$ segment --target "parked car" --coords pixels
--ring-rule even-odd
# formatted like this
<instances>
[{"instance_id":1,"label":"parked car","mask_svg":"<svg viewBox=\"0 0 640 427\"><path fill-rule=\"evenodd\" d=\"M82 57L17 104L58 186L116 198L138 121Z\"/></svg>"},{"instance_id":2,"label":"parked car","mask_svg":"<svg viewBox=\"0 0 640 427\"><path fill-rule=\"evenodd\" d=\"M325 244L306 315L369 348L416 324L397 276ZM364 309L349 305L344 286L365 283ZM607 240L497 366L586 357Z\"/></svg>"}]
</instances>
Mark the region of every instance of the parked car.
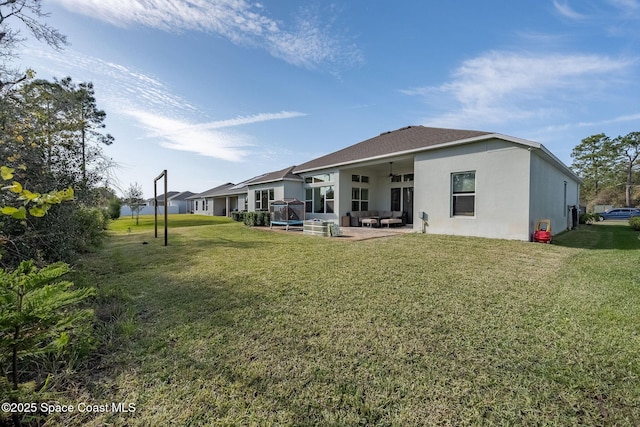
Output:
<instances>
[{"instance_id":1,"label":"parked car","mask_svg":"<svg viewBox=\"0 0 640 427\"><path fill-rule=\"evenodd\" d=\"M628 219L632 217L640 216L640 209L634 208L613 208L599 214L602 220L615 219Z\"/></svg>"}]
</instances>

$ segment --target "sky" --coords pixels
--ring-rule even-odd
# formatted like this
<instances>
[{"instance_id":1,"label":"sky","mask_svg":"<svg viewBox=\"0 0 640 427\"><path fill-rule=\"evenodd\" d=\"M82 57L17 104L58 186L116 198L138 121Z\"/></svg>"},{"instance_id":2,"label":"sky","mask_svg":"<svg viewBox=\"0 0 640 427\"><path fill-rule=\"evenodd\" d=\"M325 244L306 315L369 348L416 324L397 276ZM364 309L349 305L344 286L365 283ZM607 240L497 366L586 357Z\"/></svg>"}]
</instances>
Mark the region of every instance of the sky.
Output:
<instances>
[{"instance_id":1,"label":"sky","mask_svg":"<svg viewBox=\"0 0 640 427\"><path fill-rule=\"evenodd\" d=\"M490 131L542 143L567 165L571 164L571 151L584 138L602 132L613 138L640 129L640 0L401 0L392 2L379 0L308 1L268 0L43 0L43 11L51 13L46 22L67 36L69 43L61 52L29 38L20 49L19 67L34 69L40 79L72 77L75 82L93 82L99 108L107 112L106 129L116 140L104 153L116 163L114 186L119 194L137 182L147 197L153 197L153 180L166 168L170 190L199 193L228 182L237 183L258 175L298 164L392 130L411 125Z\"/></svg>"}]
</instances>

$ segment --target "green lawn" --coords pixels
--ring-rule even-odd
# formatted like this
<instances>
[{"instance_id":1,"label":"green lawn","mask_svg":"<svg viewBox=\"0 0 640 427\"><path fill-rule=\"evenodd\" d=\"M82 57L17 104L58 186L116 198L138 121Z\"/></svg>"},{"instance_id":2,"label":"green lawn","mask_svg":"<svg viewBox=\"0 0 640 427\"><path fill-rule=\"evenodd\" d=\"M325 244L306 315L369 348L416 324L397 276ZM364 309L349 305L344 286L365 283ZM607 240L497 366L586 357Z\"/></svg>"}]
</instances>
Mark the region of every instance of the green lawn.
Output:
<instances>
[{"instance_id":1,"label":"green lawn","mask_svg":"<svg viewBox=\"0 0 640 427\"><path fill-rule=\"evenodd\" d=\"M106 247L80 264L76 283L97 285L101 295L97 312L100 344L88 370L77 372L73 390L62 395L63 401L136 403L135 414L76 413L51 419L69 425L338 425L640 425L640 245L639 234L622 225L598 224L558 236L552 245L487 239L415 234L356 242L255 229L223 220L210 225L170 228L168 248L149 231L129 232L118 221Z\"/></svg>"},{"instance_id":2,"label":"green lawn","mask_svg":"<svg viewBox=\"0 0 640 427\"><path fill-rule=\"evenodd\" d=\"M154 230L154 215L140 215L136 225L136 219L130 216L122 217L112 222L109 227L112 232L120 234L125 232L130 233L134 233ZM230 218L199 215L171 214L168 217L168 225L171 229L196 226L201 225L214 225L232 222ZM159 235L164 233L164 215L158 214L158 229Z\"/></svg>"}]
</instances>

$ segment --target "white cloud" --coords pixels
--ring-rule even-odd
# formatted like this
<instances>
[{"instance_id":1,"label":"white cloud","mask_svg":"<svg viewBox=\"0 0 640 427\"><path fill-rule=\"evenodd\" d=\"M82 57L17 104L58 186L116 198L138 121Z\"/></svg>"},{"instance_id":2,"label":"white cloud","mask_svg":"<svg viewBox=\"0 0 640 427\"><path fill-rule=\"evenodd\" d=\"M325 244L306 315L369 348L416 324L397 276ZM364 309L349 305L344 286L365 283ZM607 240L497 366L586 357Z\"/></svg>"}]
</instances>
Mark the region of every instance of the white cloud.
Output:
<instances>
[{"instance_id":1,"label":"white cloud","mask_svg":"<svg viewBox=\"0 0 640 427\"><path fill-rule=\"evenodd\" d=\"M299 117L306 114L295 112L265 113L248 116L240 116L232 119L203 123L191 123L187 121L171 118L158 114L140 110L128 110L124 113L132 117L144 128L148 131L147 138L160 139L160 145L170 149L192 152L201 155L236 162L241 161L250 154L249 148L253 145L250 138L231 131L224 132L219 129L241 126L254 123Z\"/></svg>"},{"instance_id":2,"label":"white cloud","mask_svg":"<svg viewBox=\"0 0 640 427\"><path fill-rule=\"evenodd\" d=\"M205 156L236 162L240 161L250 153L247 149L250 145L247 138L229 133L219 131L199 129L197 125L173 118L166 117L146 111L136 110L129 110L124 112L138 121L137 122L149 132L148 137L159 138L161 146L175 150L193 152Z\"/></svg>"},{"instance_id":3,"label":"white cloud","mask_svg":"<svg viewBox=\"0 0 640 427\"><path fill-rule=\"evenodd\" d=\"M557 12L563 16L570 19L575 20L582 20L588 17L587 16L577 12L570 7L567 0L553 0L553 4Z\"/></svg>"},{"instance_id":4,"label":"white cloud","mask_svg":"<svg viewBox=\"0 0 640 427\"><path fill-rule=\"evenodd\" d=\"M545 131L560 131L575 128L595 127L599 127L613 124L629 122L636 121L640 122L640 112L635 114L628 114L608 119L597 121L589 122L567 123L566 124L549 126L545 128Z\"/></svg>"},{"instance_id":5,"label":"white cloud","mask_svg":"<svg viewBox=\"0 0 640 427\"><path fill-rule=\"evenodd\" d=\"M26 50L24 56L32 57L38 68L40 74L45 70L56 76L72 75L75 81L92 81L99 97L103 109L118 111L125 107L135 105L139 108L165 110L169 109L184 114L191 114L197 112L197 108L185 99L172 93L170 89L158 79L154 77L137 70L92 56L81 54L69 48L62 53L49 50L45 50L29 45Z\"/></svg>"},{"instance_id":6,"label":"white cloud","mask_svg":"<svg viewBox=\"0 0 640 427\"><path fill-rule=\"evenodd\" d=\"M216 129L262 122L267 121L300 117L307 115L299 112L291 112L283 111L278 113L261 113L250 116L241 116L231 119L223 120L200 124L196 125L198 129Z\"/></svg>"},{"instance_id":7,"label":"white cloud","mask_svg":"<svg viewBox=\"0 0 640 427\"><path fill-rule=\"evenodd\" d=\"M640 7L640 3L636 0L608 0L612 5L627 12L632 12L637 11Z\"/></svg>"},{"instance_id":8,"label":"white cloud","mask_svg":"<svg viewBox=\"0 0 640 427\"><path fill-rule=\"evenodd\" d=\"M115 114L134 119L135 123L147 131L146 138L154 138L161 145L170 149L193 152L205 156L236 162L241 161L250 154L253 143L251 138L236 131L222 131L223 128L229 128L263 122L301 117L305 113L288 111L240 116L231 119L214 121L203 121L196 118L203 116L196 106L174 93L160 80L135 69L94 57L82 55L70 49L62 53L30 48L26 54L45 60L48 69L55 75L73 75L78 81L92 81L100 103L99 107L105 109L109 116Z\"/></svg>"},{"instance_id":9,"label":"white cloud","mask_svg":"<svg viewBox=\"0 0 640 427\"><path fill-rule=\"evenodd\" d=\"M79 13L108 22L113 25L124 27L136 24L170 32L195 31L219 34L236 44L263 48L275 57L300 67L313 68L323 65L350 62L361 62L362 56L358 49L340 39L329 25L321 26L319 17L306 8L293 29L288 29L280 22L266 15L263 7L259 4L252 4L243 0L113 0L53 0L75 13Z\"/></svg>"},{"instance_id":10,"label":"white cloud","mask_svg":"<svg viewBox=\"0 0 640 427\"><path fill-rule=\"evenodd\" d=\"M428 104L448 107L444 112L428 120L428 124L442 126L469 126L469 124L486 124L505 123L509 121L549 117L562 110L568 101L582 98L614 82L613 76L628 69L635 61L624 59L614 59L604 56L590 55L529 54L493 51L466 61L454 72L451 81L441 85L403 90L405 94L422 96Z\"/></svg>"}]
</instances>

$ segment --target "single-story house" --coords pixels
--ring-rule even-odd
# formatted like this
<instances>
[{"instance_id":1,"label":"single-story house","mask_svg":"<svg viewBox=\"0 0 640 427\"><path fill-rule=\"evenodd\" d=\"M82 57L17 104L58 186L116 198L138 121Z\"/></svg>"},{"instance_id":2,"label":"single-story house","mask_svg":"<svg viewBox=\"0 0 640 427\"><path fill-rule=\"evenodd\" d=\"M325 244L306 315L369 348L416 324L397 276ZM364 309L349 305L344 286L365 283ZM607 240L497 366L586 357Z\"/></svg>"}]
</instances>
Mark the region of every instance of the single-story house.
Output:
<instances>
[{"instance_id":1,"label":"single-story house","mask_svg":"<svg viewBox=\"0 0 640 427\"><path fill-rule=\"evenodd\" d=\"M145 200L145 206L148 206L153 207L154 205L154 200L156 200L152 197ZM181 192L177 191L168 191L167 194L167 199L169 200L174 196L179 194ZM158 193L158 206L163 205L164 197L164 193L160 193L159 195Z\"/></svg>"},{"instance_id":2,"label":"single-story house","mask_svg":"<svg viewBox=\"0 0 640 427\"><path fill-rule=\"evenodd\" d=\"M349 215L351 211L406 211L406 222L419 232L528 240L535 229L537 219L551 218L553 233L567 229L571 223L570 209L579 204L580 178L540 143L490 132L410 126L394 131L388 132L297 166L292 172L303 178L304 198L307 204L307 216L341 223L341 217Z\"/></svg>"},{"instance_id":3,"label":"single-story house","mask_svg":"<svg viewBox=\"0 0 640 427\"><path fill-rule=\"evenodd\" d=\"M177 191L167 191L167 203L168 207L177 207L177 213L183 214L186 213L191 213L193 210L192 202L188 199L196 193L188 191L179 192ZM158 206L164 206L164 192L157 194ZM154 198L149 198L146 205L152 207L154 206ZM176 210L174 209L169 209L170 213Z\"/></svg>"},{"instance_id":4,"label":"single-story house","mask_svg":"<svg viewBox=\"0 0 640 427\"><path fill-rule=\"evenodd\" d=\"M296 198L301 200L303 179L302 177L293 173L294 166L277 171L268 173L254 178L247 183L249 211L268 211L271 203L277 200L282 200Z\"/></svg>"},{"instance_id":5,"label":"single-story house","mask_svg":"<svg viewBox=\"0 0 640 427\"><path fill-rule=\"evenodd\" d=\"M388 132L302 164L255 177L236 185L229 183L191 197L195 202L194 212L228 216L232 210L267 211L272 201L295 198L305 202L306 216L345 225L360 225L353 219L363 216L382 216L391 212L402 213L402 222L419 232L525 240L530 238L539 219L550 218L554 234L572 226L571 208L579 204L580 178L540 143L491 132L412 126Z\"/></svg>"},{"instance_id":6,"label":"single-story house","mask_svg":"<svg viewBox=\"0 0 640 427\"><path fill-rule=\"evenodd\" d=\"M292 166L281 170L260 175L237 184L227 183L195 195L189 198L194 204L194 213L207 215L222 216L230 216L232 211L255 211L268 210L271 202L288 198L300 198L302 191L302 178L292 173L294 167Z\"/></svg>"},{"instance_id":7,"label":"single-story house","mask_svg":"<svg viewBox=\"0 0 640 427\"><path fill-rule=\"evenodd\" d=\"M193 205L193 213L202 215L221 216L229 216L231 211L236 210L243 210L245 205L246 195L246 187L241 186L231 183L228 183L212 188L204 192L196 194L188 198ZM243 209L239 209L240 205Z\"/></svg>"}]
</instances>

